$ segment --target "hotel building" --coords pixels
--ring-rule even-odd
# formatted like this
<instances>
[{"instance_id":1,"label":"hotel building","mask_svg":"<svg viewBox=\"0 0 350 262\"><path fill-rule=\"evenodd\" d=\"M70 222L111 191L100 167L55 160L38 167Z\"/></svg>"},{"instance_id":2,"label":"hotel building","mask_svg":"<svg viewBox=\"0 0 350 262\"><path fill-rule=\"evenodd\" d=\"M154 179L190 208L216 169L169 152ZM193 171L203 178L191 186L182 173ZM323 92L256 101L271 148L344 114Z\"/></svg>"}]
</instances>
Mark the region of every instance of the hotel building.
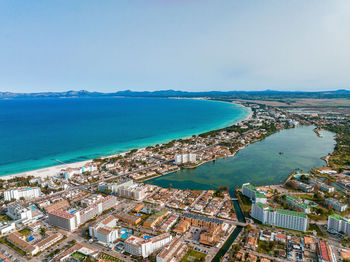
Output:
<instances>
[{"instance_id":1,"label":"hotel building","mask_svg":"<svg viewBox=\"0 0 350 262\"><path fill-rule=\"evenodd\" d=\"M194 153L185 153L183 154L176 154L175 157L175 164L181 164L192 163L196 162L196 154Z\"/></svg>"},{"instance_id":2,"label":"hotel building","mask_svg":"<svg viewBox=\"0 0 350 262\"><path fill-rule=\"evenodd\" d=\"M288 211L290 210L275 209L270 207L265 204L261 203L253 203L252 208L250 215L264 224L266 224L283 228L306 232L308 225L308 219L306 214L302 212Z\"/></svg>"},{"instance_id":3,"label":"hotel building","mask_svg":"<svg viewBox=\"0 0 350 262\"><path fill-rule=\"evenodd\" d=\"M7 205L7 212L6 214L10 217L15 220L28 220L32 219L32 211L28 208L27 208L16 202L14 202Z\"/></svg>"},{"instance_id":4,"label":"hotel building","mask_svg":"<svg viewBox=\"0 0 350 262\"><path fill-rule=\"evenodd\" d=\"M19 200L20 199L23 197L25 199L31 199L36 198L41 196L41 191L39 187L34 187L32 188L24 188L12 189L4 191L4 200L6 201L10 201L13 199Z\"/></svg>"},{"instance_id":5,"label":"hotel building","mask_svg":"<svg viewBox=\"0 0 350 262\"><path fill-rule=\"evenodd\" d=\"M251 201L257 203L266 203L267 201L266 197L263 193L259 192L256 188L249 183L246 183L242 185L242 194L247 197L250 198Z\"/></svg>"},{"instance_id":6,"label":"hotel building","mask_svg":"<svg viewBox=\"0 0 350 262\"><path fill-rule=\"evenodd\" d=\"M102 212L115 206L117 203L116 197L112 196L108 196L103 198L91 205L81 210L77 210L75 209L63 211L61 210L53 210L48 213L49 217L49 222L50 224L64 229L68 231L72 231L76 230L79 226L83 224L89 220L97 216L102 214Z\"/></svg>"},{"instance_id":7,"label":"hotel building","mask_svg":"<svg viewBox=\"0 0 350 262\"><path fill-rule=\"evenodd\" d=\"M328 198L328 200L327 198L325 202L327 206L328 205L331 205L333 209L337 211L342 212L346 211L346 210L348 206L347 204L343 203L336 199L332 198Z\"/></svg>"},{"instance_id":8,"label":"hotel building","mask_svg":"<svg viewBox=\"0 0 350 262\"><path fill-rule=\"evenodd\" d=\"M145 239L134 236L129 237L124 243L125 243L125 251L130 254L132 255L141 256L144 258L148 257L152 253L170 243L172 239L172 237L169 233L165 233L160 235L159 235L146 240Z\"/></svg>"},{"instance_id":9,"label":"hotel building","mask_svg":"<svg viewBox=\"0 0 350 262\"><path fill-rule=\"evenodd\" d=\"M282 197L282 199L292 207L292 209L299 210L308 214L309 213L311 212L310 207L310 206L304 203L299 199L287 194L283 194Z\"/></svg>"},{"instance_id":10,"label":"hotel building","mask_svg":"<svg viewBox=\"0 0 350 262\"><path fill-rule=\"evenodd\" d=\"M99 241L107 244L108 243L113 243L119 237L117 228L115 228L117 224L118 219L111 215L96 224L95 226L89 227L89 233L91 237L95 238Z\"/></svg>"},{"instance_id":11,"label":"hotel building","mask_svg":"<svg viewBox=\"0 0 350 262\"><path fill-rule=\"evenodd\" d=\"M350 219L348 219L337 214L332 214L332 215L328 217L328 231L330 232L334 232L341 233L350 234Z\"/></svg>"}]
</instances>

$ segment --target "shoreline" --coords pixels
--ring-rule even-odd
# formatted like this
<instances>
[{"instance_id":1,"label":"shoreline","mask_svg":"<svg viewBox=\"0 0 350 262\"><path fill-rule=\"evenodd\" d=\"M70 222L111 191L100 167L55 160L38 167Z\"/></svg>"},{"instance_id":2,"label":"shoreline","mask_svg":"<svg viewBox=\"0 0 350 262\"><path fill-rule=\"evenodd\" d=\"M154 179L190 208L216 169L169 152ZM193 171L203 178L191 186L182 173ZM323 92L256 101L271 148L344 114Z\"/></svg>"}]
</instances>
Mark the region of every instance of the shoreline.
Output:
<instances>
[{"instance_id":1,"label":"shoreline","mask_svg":"<svg viewBox=\"0 0 350 262\"><path fill-rule=\"evenodd\" d=\"M30 170L18 173L11 174L0 176L0 180L9 180L18 177L25 177L32 176L36 178L42 178L51 177L57 175L62 169L73 168L78 168L83 166L88 163L91 163L93 159L86 160L77 162L55 165L37 169ZM169 99L183 99L200 100L204 100L214 102L219 102L233 104L239 106L248 110L248 114L245 118L238 121L231 121L226 124L222 127L212 129L204 132L209 132L230 126L237 123L251 119L252 115L252 111L251 108L238 103L221 101L210 100L206 98L166 98ZM109 155L102 155L96 158L110 158L125 154L136 148L131 148L131 149L121 152ZM194 134L186 136L180 137L174 140L185 139L192 136ZM147 148L144 146L140 148L137 148L138 150ZM170 140L159 144L164 144L170 141ZM151 144L147 146L152 146L156 144Z\"/></svg>"}]
</instances>

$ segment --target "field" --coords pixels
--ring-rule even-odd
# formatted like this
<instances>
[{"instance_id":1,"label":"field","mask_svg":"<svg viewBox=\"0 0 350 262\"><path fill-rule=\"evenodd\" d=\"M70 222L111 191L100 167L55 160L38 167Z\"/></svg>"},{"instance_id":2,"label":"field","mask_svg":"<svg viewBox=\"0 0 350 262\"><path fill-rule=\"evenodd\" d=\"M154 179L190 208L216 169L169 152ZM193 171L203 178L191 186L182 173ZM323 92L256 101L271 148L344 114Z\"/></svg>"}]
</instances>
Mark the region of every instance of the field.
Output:
<instances>
[{"instance_id":1,"label":"field","mask_svg":"<svg viewBox=\"0 0 350 262\"><path fill-rule=\"evenodd\" d=\"M196 251L192 249L187 252L187 253L181 261L182 262L194 262L205 261L206 254Z\"/></svg>"}]
</instances>

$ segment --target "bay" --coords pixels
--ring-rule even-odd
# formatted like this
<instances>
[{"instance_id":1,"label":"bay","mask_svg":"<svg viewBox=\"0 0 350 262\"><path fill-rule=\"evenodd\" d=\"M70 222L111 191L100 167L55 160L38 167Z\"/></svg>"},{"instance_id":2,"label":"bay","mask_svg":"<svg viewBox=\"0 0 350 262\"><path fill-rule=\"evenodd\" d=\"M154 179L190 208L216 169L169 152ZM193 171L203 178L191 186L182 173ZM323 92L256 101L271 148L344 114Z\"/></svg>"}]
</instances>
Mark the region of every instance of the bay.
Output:
<instances>
[{"instance_id":1,"label":"bay","mask_svg":"<svg viewBox=\"0 0 350 262\"><path fill-rule=\"evenodd\" d=\"M230 125L243 119L249 115L248 109L238 105L227 103L201 100L149 98L57 98L53 99L26 99L0 100L0 175L12 174L51 166L59 164L56 160L66 163L76 162L147 146L216 129Z\"/></svg>"}]
</instances>

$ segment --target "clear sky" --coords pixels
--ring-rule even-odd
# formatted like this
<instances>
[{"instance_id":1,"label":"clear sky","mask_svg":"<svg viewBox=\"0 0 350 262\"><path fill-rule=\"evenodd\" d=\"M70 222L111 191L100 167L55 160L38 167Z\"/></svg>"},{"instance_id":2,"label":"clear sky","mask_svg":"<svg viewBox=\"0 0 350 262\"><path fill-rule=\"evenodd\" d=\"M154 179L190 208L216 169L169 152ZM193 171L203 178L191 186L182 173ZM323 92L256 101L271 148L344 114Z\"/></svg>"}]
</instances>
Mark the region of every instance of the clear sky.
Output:
<instances>
[{"instance_id":1,"label":"clear sky","mask_svg":"<svg viewBox=\"0 0 350 262\"><path fill-rule=\"evenodd\" d=\"M25 92L81 90L108 92L127 89L136 90L153 90L170 89L196 91L217 90L332 90L350 88L350 1L326 0L268 0L264 1L206 0L107 0L100 1L79 0L0 0L0 91Z\"/></svg>"}]
</instances>

